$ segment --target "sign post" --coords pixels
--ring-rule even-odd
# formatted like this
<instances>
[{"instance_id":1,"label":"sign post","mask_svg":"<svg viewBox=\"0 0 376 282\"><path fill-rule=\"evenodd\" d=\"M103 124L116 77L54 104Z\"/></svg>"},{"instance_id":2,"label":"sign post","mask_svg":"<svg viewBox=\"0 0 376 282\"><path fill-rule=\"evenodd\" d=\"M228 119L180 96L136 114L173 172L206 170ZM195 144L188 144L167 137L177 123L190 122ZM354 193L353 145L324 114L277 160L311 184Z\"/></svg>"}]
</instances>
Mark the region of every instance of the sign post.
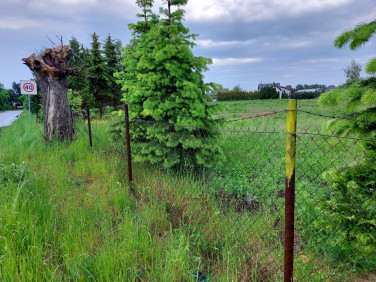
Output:
<instances>
[{"instance_id":1,"label":"sign post","mask_svg":"<svg viewBox=\"0 0 376 282\"><path fill-rule=\"evenodd\" d=\"M27 80L21 80L20 82L21 94L28 95L28 100L29 116L29 120L31 120L31 112L30 99L30 95L37 95L37 85L35 81Z\"/></svg>"}]
</instances>

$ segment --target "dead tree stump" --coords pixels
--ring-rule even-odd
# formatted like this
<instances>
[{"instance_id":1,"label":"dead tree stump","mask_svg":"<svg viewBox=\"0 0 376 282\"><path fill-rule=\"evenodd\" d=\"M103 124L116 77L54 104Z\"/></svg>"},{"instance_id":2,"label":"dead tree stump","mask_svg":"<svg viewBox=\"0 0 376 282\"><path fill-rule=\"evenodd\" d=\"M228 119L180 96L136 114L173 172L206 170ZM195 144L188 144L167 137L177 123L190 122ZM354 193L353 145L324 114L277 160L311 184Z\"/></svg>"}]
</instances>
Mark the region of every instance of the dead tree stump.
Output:
<instances>
[{"instance_id":1,"label":"dead tree stump","mask_svg":"<svg viewBox=\"0 0 376 282\"><path fill-rule=\"evenodd\" d=\"M68 88L68 75L78 75L78 71L67 66L67 63L72 56L72 52L69 46L62 45L51 49L46 49L44 54L41 58L37 54L33 54L27 58L22 59L25 63L35 75L36 81L42 93L42 98L44 117L44 134L46 141L56 140L72 140L73 136L73 125L72 114L68 102L67 94Z\"/></svg>"}]
</instances>

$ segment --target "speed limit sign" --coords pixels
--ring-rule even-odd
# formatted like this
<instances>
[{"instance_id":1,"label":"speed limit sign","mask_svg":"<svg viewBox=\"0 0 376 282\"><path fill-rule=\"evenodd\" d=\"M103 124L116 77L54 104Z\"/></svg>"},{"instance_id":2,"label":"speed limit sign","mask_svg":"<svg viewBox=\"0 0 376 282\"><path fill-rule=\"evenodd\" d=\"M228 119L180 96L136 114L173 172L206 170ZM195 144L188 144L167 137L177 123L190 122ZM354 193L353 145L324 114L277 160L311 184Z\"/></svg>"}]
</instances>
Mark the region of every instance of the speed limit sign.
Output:
<instances>
[{"instance_id":1,"label":"speed limit sign","mask_svg":"<svg viewBox=\"0 0 376 282\"><path fill-rule=\"evenodd\" d=\"M35 81L27 80L21 80L20 84L21 88L21 94L32 95L37 95L37 86Z\"/></svg>"}]
</instances>

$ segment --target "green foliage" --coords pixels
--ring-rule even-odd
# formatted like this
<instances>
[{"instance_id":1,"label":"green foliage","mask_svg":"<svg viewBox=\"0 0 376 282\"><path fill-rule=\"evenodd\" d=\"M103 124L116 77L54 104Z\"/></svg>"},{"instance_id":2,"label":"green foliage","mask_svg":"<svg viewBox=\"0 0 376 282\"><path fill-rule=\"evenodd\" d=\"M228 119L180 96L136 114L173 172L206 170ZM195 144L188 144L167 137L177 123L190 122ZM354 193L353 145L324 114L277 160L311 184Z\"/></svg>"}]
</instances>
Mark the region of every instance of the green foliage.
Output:
<instances>
[{"instance_id":1,"label":"green foliage","mask_svg":"<svg viewBox=\"0 0 376 282\"><path fill-rule=\"evenodd\" d=\"M331 91L327 93L324 93L320 96L319 103L326 106L341 105L344 107L344 111L348 114L352 114L352 118L364 119L373 120L366 116L369 114L363 114L363 110L367 108L372 108L376 107L376 100L375 96L376 86L376 78L369 78L358 82L347 84L342 85Z\"/></svg>"},{"instance_id":2,"label":"green foliage","mask_svg":"<svg viewBox=\"0 0 376 282\"><path fill-rule=\"evenodd\" d=\"M266 86L268 87L264 87L260 90L259 95L260 99L277 99L279 98L279 94L278 93L274 87L270 87Z\"/></svg>"},{"instance_id":3,"label":"green foliage","mask_svg":"<svg viewBox=\"0 0 376 282\"><path fill-rule=\"evenodd\" d=\"M123 72L116 74L125 92L124 101L130 105L130 119L137 119L152 123L133 122L132 130L133 146L138 161L147 161L153 163L162 163L164 167L172 167L184 164L183 155L191 156L190 164L211 167L215 161L215 157L220 151L215 144L216 136L215 130L216 122L211 115L214 111L214 106L208 103L209 98L206 94L217 89L217 85L204 83L203 71L208 70L207 66L212 60L194 56L191 49L195 45L193 41L195 37L181 22L184 12L180 7L187 1L169 1L166 9L161 8L161 13L166 18L160 19L149 11L143 15L138 15L144 20L128 26L133 32L133 38L124 51ZM171 12L172 7L175 11Z\"/></svg>"},{"instance_id":4,"label":"green foliage","mask_svg":"<svg viewBox=\"0 0 376 282\"><path fill-rule=\"evenodd\" d=\"M329 106L342 105L348 117L354 120L338 120L331 121L326 125L326 129L338 135L350 135L374 141L364 141L363 146L365 153L362 160L358 160L361 164L352 167L328 171L325 175L326 180L331 184L331 193L322 199L320 205L321 211L331 217L330 220L320 221L316 223L326 231L331 232L335 230L338 235L336 238L338 244L345 250L355 250L358 252L375 255L376 235L376 168L375 164L376 156L376 129L374 121L376 121L376 78L371 78L366 80L344 85L330 92L323 94L318 101L322 104ZM355 120L370 121L366 122L355 121Z\"/></svg>"},{"instance_id":5,"label":"green foliage","mask_svg":"<svg viewBox=\"0 0 376 282\"><path fill-rule=\"evenodd\" d=\"M286 86L286 88L296 91L300 90L309 89L316 89L320 88L321 89L327 87L323 84L314 84L310 85L306 84L302 85L304 84L297 84L295 88L291 88L291 85Z\"/></svg>"},{"instance_id":6,"label":"green foliage","mask_svg":"<svg viewBox=\"0 0 376 282\"><path fill-rule=\"evenodd\" d=\"M1 82L0 85L0 111L5 110L9 110L13 109L14 106L18 105L22 105L22 103L20 99L20 84L18 83L13 82L12 87L12 89L5 89L3 84Z\"/></svg>"},{"instance_id":7,"label":"green foliage","mask_svg":"<svg viewBox=\"0 0 376 282\"><path fill-rule=\"evenodd\" d=\"M11 99L11 95L9 90L3 89L1 89L0 92L0 111L3 110L7 110L12 109Z\"/></svg>"},{"instance_id":8,"label":"green foliage","mask_svg":"<svg viewBox=\"0 0 376 282\"><path fill-rule=\"evenodd\" d=\"M118 85L113 75L114 73L122 70L121 59L121 41L112 39L110 33L107 37L102 50L100 41L98 36L95 32L92 37L91 49L85 48L74 36L70 41L70 47L73 53L73 57L69 62L70 66L75 68L80 71L80 76L69 76L69 87L72 91L71 96L71 101L75 100L74 106L79 110L77 107L85 108L87 105L99 107L101 117L105 112L105 108L107 104L112 104L115 110L120 103L121 96L121 86ZM76 103L81 99L82 103Z\"/></svg>"},{"instance_id":9,"label":"green foliage","mask_svg":"<svg viewBox=\"0 0 376 282\"><path fill-rule=\"evenodd\" d=\"M71 107L73 111L78 112L79 112L82 107L82 102L83 104L82 97L78 95L73 95L73 92L70 88L67 93L68 101L68 102Z\"/></svg>"},{"instance_id":10,"label":"green foliage","mask_svg":"<svg viewBox=\"0 0 376 282\"><path fill-rule=\"evenodd\" d=\"M69 88L71 91L70 95L71 95L70 101L75 100L77 101L80 100L82 101L80 106L84 107L89 104L89 105L93 104L94 100L93 96L89 93L89 82L86 76L86 71L85 67L89 66L89 50L82 45L75 37L72 37L69 43L71 49L73 54L72 58L68 61L68 65L77 69L77 70L81 70L82 74L78 76L68 76ZM71 104L75 110L80 110L77 108L78 103Z\"/></svg>"},{"instance_id":11,"label":"green foliage","mask_svg":"<svg viewBox=\"0 0 376 282\"><path fill-rule=\"evenodd\" d=\"M119 104L122 97L122 93L121 86L116 82L116 78L114 77L114 73L122 71L121 56L121 46L122 44L120 40L114 41L109 34L104 45L103 52L105 56L105 60L104 60L108 75L109 83L107 91L111 93L112 99L112 103L115 108L116 109Z\"/></svg>"},{"instance_id":12,"label":"green foliage","mask_svg":"<svg viewBox=\"0 0 376 282\"><path fill-rule=\"evenodd\" d=\"M259 92L257 91L253 92L249 92L242 90L238 90L234 89L234 90L223 91L218 91L217 94L217 100L220 101L228 101L247 100L252 100L259 99Z\"/></svg>"},{"instance_id":13,"label":"green foliage","mask_svg":"<svg viewBox=\"0 0 376 282\"><path fill-rule=\"evenodd\" d=\"M103 56L100 48L101 44L100 44L98 35L96 33L92 33L92 39L91 48L89 54L89 66L87 69L87 76L89 83L89 92L94 98L96 106L98 106L100 110L100 114L101 118L104 114L105 108L107 102L112 100L113 96L113 93L109 91L111 84L110 76L113 75L108 73L108 69L105 64L105 60Z\"/></svg>"},{"instance_id":14,"label":"green foliage","mask_svg":"<svg viewBox=\"0 0 376 282\"><path fill-rule=\"evenodd\" d=\"M335 40L334 44L337 48L341 48L345 45L349 43L350 50L354 50L367 42L370 38L376 31L376 21L373 21L369 23L362 23L357 25L354 29L345 31L339 36Z\"/></svg>"},{"instance_id":15,"label":"green foliage","mask_svg":"<svg viewBox=\"0 0 376 282\"><path fill-rule=\"evenodd\" d=\"M304 100L309 99L313 99L318 97L321 95L317 92L301 92L297 93L293 93L288 97L291 99ZM287 95L282 95L282 98L288 98Z\"/></svg>"},{"instance_id":16,"label":"green foliage","mask_svg":"<svg viewBox=\"0 0 376 282\"><path fill-rule=\"evenodd\" d=\"M366 73L373 74L375 74L376 72L376 59L372 59L372 60L368 62L365 68Z\"/></svg>"},{"instance_id":17,"label":"green foliage","mask_svg":"<svg viewBox=\"0 0 376 282\"><path fill-rule=\"evenodd\" d=\"M356 250L359 255L372 256L376 260L376 162L376 158L371 158L367 158L363 164L342 170L332 170L325 174L324 178L332 185L331 192L326 195L321 201L319 207L323 219L316 222L317 226L328 232L336 231L335 241L345 250Z\"/></svg>"},{"instance_id":18,"label":"green foliage","mask_svg":"<svg viewBox=\"0 0 376 282\"><path fill-rule=\"evenodd\" d=\"M347 44L349 44L350 50L354 50L369 41L369 40L376 32L376 21L371 21L373 22L359 24L353 29L345 31L339 36L336 39L334 43L335 47L339 48L343 48ZM371 59L366 66L366 72L370 74L376 73L376 59Z\"/></svg>"}]
</instances>

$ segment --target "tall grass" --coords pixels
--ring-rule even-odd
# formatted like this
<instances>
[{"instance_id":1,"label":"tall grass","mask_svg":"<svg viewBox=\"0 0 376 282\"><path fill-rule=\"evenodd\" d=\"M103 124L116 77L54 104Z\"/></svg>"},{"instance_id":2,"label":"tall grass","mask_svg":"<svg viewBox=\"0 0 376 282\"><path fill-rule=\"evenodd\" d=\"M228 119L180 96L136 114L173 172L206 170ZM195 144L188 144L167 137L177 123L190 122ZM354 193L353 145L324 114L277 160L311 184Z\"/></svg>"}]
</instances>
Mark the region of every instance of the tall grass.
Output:
<instances>
[{"instance_id":1,"label":"tall grass","mask_svg":"<svg viewBox=\"0 0 376 282\"><path fill-rule=\"evenodd\" d=\"M236 280L240 275L245 279L262 276L268 279L281 276L281 256L274 257L273 252L281 249L278 237L270 238L269 243L261 243L261 234L256 233L254 227L272 223L269 215L240 217L237 213L229 211L224 222L215 202L206 196L196 182L145 166L135 165L135 184L132 190L124 182L124 163L121 156L112 153L112 146L103 127L94 124L95 139L94 148L90 148L84 134L77 134L77 139L70 143L44 143L40 125L28 121L26 115L22 115L12 126L1 130L0 143L1 171L0 226L0 280L125 280L129 281L142 280L167 281L197 280L197 272L212 279L225 280ZM234 229L227 228L230 222L240 222L243 229L241 233L234 237ZM250 245L250 233L253 239Z\"/></svg>"},{"instance_id":2,"label":"tall grass","mask_svg":"<svg viewBox=\"0 0 376 282\"><path fill-rule=\"evenodd\" d=\"M231 205L221 205L217 194L209 191L215 185L224 187L226 182L232 179L234 189L239 186L236 175L229 173L238 170L248 173L258 162L244 164L234 155L229 164L240 164L215 181L209 177L199 179L189 172L174 173L144 164L134 164L134 182L131 186L125 182L126 165L123 154L115 148L109 139L107 130L109 125L106 121L93 121L93 149L89 145L84 124L77 124L75 141L68 143L44 143L42 126L29 121L24 113L13 125L0 131L0 258L0 280L57 280L196 281L205 277L210 281L278 281L282 280L283 260L283 237L281 231L283 220L276 227L276 220L283 215L283 209L276 211L259 207L252 210L239 209ZM296 279L301 279L322 280L329 276L339 280L350 275L347 269L337 270L336 265L325 265L320 258L307 263L297 256ZM234 113L234 118L245 112L284 108L284 104L251 101L249 105L233 102L227 104L227 113ZM267 143L261 138L257 144L263 151L264 167L271 168L270 160L278 159L282 168L284 152L278 149L279 144L270 139ZM253 128L272 125L276 127L283 126L284 118L277 115L274 119L262 119L238 122ZM260 186L263 180L273 184L279 175L261 173L255 182ZM234 135L233 140L226 145L229 151L239 148L239 135ZM251 196L261 202L268 196L260 190ZM248 190L247 182L242 182L245 195ZM255 136L247 136L248 140L254 140ZM245 151L252 147L243 146ZM275 150L272 154L269 144ZM307 124L312 121L302 121Z\"/></svg>"}]
</instances>

